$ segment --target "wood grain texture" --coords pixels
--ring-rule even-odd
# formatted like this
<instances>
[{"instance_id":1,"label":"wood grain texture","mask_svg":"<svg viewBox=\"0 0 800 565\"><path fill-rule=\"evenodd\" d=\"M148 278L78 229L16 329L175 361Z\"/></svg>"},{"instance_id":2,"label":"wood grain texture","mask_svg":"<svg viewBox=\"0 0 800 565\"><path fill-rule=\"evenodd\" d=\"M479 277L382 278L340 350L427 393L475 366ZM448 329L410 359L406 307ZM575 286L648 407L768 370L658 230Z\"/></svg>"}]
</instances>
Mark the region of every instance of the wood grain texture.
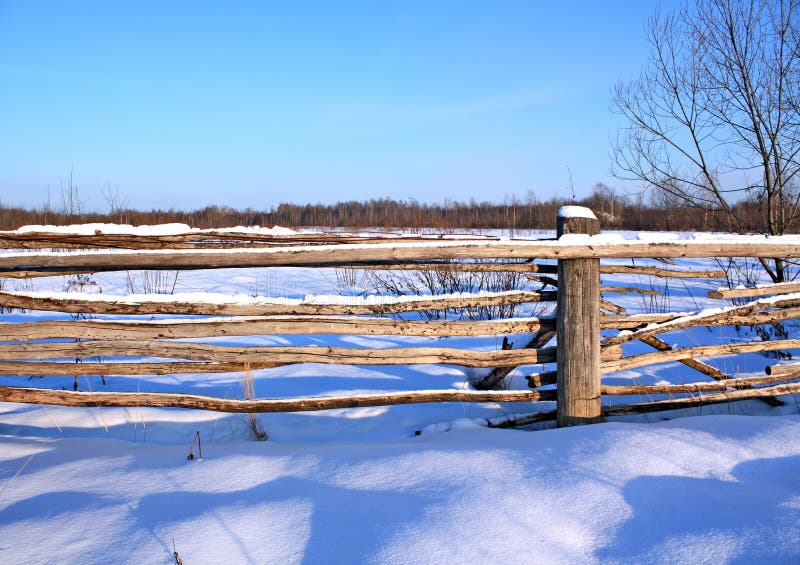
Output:
<instances>
[{"instance_id":1,"label":"wood grain texture","mask_svg":"<svg viewBox=\"0 0 800 565\"><path fill-rule=\"evenodd\" d=\"M288 315L352 315L391 314L427 310L437 310L546 301L554 301L557 294L553 291L517 291L495 295L464 297L420 297L409 300L354 304L311 302L295 304L284 304L277 302L227 303L204 302L197 300L189 302L150 300L145 299L134 302L98 296L94 299L87 299L77 296L68 298L39 296L0 291L0 306L8 308L22 308L30 310L101 314L129 314L138 315L149 314L243 316Z\"/></svg>"},{"instance_id":2,"label":"wood grain texture","mask_svg":"<svg viewBox=\"0 0 800 565\"><path fill-rule=\"evenodd\" d=\"M800 299L788 297L766 303L754 302L720 311L707 313L691 313L674 317L660 322L652 322L646 327L640 330L626 333L602 340L604 345L619 344L635 340L641 340L644 336L652 335L694 327L728 325L738 325L749 326L786 320L800 316Z\"/></svg>"},{"instance_id":3,"label":"wood grain texture","mask_svg":"<svg viewBox=\"0 0 800 565\"><path fill-rule=\"evenodd\" d=\"M64 406L115 407L162 407L185 408L234 413L268 413L314 411L347 408L442 402L534 402L554 399L554 391L493 391L483 392L452 390L404 392L352 396L287 398L283 399L243 400L223 399L205 396L171 393L83 392L0 386L0 401Z\"/></svg>"},{"instance_id":4,"label":"wood grain texture","mask_svg":"<svg viewBox=\"0 0 800 565\"><path fill-rule=\"evenodd\" d=\"M546 371L548 372L536 373L526 376L526 379L530 388L536 388L547 385L552 385L557 383L557 371Z\"/></svg>"},{"instance_id":5,"label":"wood grain texture","mask_svg":"<svg viewBox=\"0 0 800 565\"><path fill-rule=\"evenodd\" d=\"M796 369L794 373L762 377L752 377L733 379L727 379L715 382L705 382L675 385L638 385L602 386L601 391L603 395L641 395L664 394L694 393L749 389L757 385L771 384L790 381L800 378L800 373Z\"/></svg>"},{"instance_id":6,"label":"wood grain texture","mask_svg":"<svg viewBox=\"0 0 800 565\"><path fill-rule=\"evenodd\" d=\"M692 279L697 278L724 279L726 275L724 271L720 270L688 270L670 269L642 266L606 265L601 265L601 274L647 275L662 278L675 278Z\"/></svg>"},{"instance_id":7,"label":"wood grain texture","mask_svg":"<svg viewBox=\"0 0 800 565\"><path fill-rule=\"evenodd\" d=\"M341 263L307 265L313 267L333 267L341 269L374 270L416 270L436 270L460 272L496 272L539 273L556 274L556 265L544 264L537 264L525 261L503 262L470 261L458 262L448 261L428 261L424 262L416 261L365 261L357 263L342 264ZM95 266L73 269L66 267L44 267L31 265L28 269L20 268L13 270L0 270L0 277L13 278L35 278L96 273L122 270L118 267L112 266ZM186 271L207 269L202 265L184 265L181 269ZM239 268L239 265L230 265L226 268ZM251 268L249 265L240 268Z\"/></svg>"},{"instance_id":8,"label":"wood grain texture","mask_svg":"<svg viewBox=\"0 0 800 565\"><path fill-rule=\"evenodd\" d=\"M785 394L795 394L800 393L800 382L775 386L722 392L715 394L710 394L642 403L604 406L602 410L603 417L649 413L739 401L754 398L767 398ZM557 410L515 415L509 418L491 421L487 423L488 427L495 428L506 428L524 426L556 419Z\"/></svg>"},{"instance_id":9,"label":"wood grain texture","mask_svg":"<svg viewBox=\"0 0 800 565\"><path fill-rule=\"evenodd\" d=\"M680 361L688 359L710 356L726 355L751 352L774 351L778 350L800 348L800 339L790 339L786 340L780 340L743 343L735 343L719 345L701 346L636 355L625 357L619 360L604 362L601 367L601 372L605 374L633 368L674 361Z\"/></svg>"},{"instance_id":10,"label":"wood grain texture","mask_svg":"<svg viewBox=\"0 0 800 565\"><path fill-rule=\"evenodd\" d=\"M414 260L471 259L495 258L500 259L548 259L637 258L773 257L800 258L800 244L757 242L730 242L606 243L602 242L582 244L555 242L518 241L511 243L500 241L495 242L452 240L417 243L396 243L379 245L355 244L280 247L272 249L178 250L150 250L90 251L42 253L9 253L0 255L0 270L11 270L54 267L73 269L115 268L121 270L168 270L200 268L303 266L325 266L344 265L356 262L394 262Z\"/></svg>"},{"instance_id":11,"label":"wood grain texture","mask_svg":"<svg viewBox=\"0 0 800 565\"><path fill-rule=\"evenodd\" d=\"M791 375L800 374L800 363L790 363L788 364L777 364L765 367L765 371L767 375L776 375L774 376L783 375Z\"/></svg>"},{"instance_id":12,"label":"wood grain texture","mask_svg":"<svg viewBox=\"0 0 800 565\"><path fill-rule=\"evenodd\" d=\"M615 405L604 407L603 416L612 416L647 413L730 402L734 401L800 393L800 383L792 383L773 386L729 391L713 394L709 394L635 404L621 405Z\"/></svg>"},{"instance_id":13,"label":"wood grain texture","mask_svg":"<svg viewBox=\"0 0 800 565\"><path fill-rule=\"evenodd\" d=\"M92 362L79 363L59 362L10 362L0 361L0 376L62 376L85 375L118 375L122 376L141 375L199 374L206 373L230 373L243 371L244 364L239 362L231 363L197 362L108 362L104 363ZM251 362L249 368L253 370L271 368L282 365L278 363L261 363Z\"/></svg>"},{"instance_id":14,"label":"wood grain texture","mask_svg":"<svg viewBox=\"0 0 800 565\"><path fill-rule=\"evenodd\" d=\"M327 334L343 335L440 336L468 336L531 333L555 328L555 318L507 319L480 321L407 321L388 318L343 317L311 316L307 317L287 316L247 317L216 320L126 321L91 320L30 322L14 324L0 324L0 341L23 341L64 338L87 339L176 339L230 336Z\"/></svg>"},{"instance_id":15,"label":"wood grain texture","mask_svg":"<svg viewBox=\"0 0 800 565\"><path fill-rule=\"evenodd\" d=\"M723 299L777 295L800 292L800 283L778 283L780 284L766 285L752 288L734 289L720 289L709 291L707 294L708 298Z\"/></svg>"},{"instance_id":16,"label":"wood grain texture","mask_svg":"<svg viewBox=\"0 0 800 565\"><path fill-rule=\"evenodd\" d=\"M375 244L389 242L420 242L457 239L464 239L464 235L441 234L342 233L338 232L318 232L275 235L261 233L206 230L202 232L160 235L108 234L99 230L92 234L73 234L50 232L0 232L0 248L12 249L89 248L133 249L189 249L206 248L211 249L237 247L275 247L302 244L306 245L325 244ZM499 240L498 236L482 235L470 235L467 239L488 241Z\"/></svg>"},{"instance_id":17,"label":"wood grain texture","mask_svg":"<svg viewBox=\"0 0 800 565\"><path fill-rule=\"evenodd\" d=\"M514 366L553 362L556 358L555 348L482 351L429 347L387 348L358 348L319 346L252 346L242 347L183 342L155 341L95 341L6 344L0 345L0 359L12 360L45 358L136 357L141 356L201 361L212 363L242 363L279 365L305 363L368 365L439 364L450 364L474 367ZM22 363L30 367L29 371L36 371L36 365L66 365L65 371L56 374L67 374L91 363L30 363ZM105 368L105 374L115 374L114 367L123 363L98 363ZM35 374L49 372L43 369ZM1 369L0 374L9 374ZM20 374L32 374L24 371ZM19 370L19 363L14 367ZM196 372L206 372L201 369Z\"/></svg>"},{"instance_id":18,"label":"wood grain texture","mask_svg":"<svg viewBox=\"0 0 800 565\"><path fill-rule=\"evenodd\" d=\"M557 325L557 423L558 427L586 424L600 421L601 407L600 396L600 364L601 360L600 341L600 264L598 259L590 258L558 260ZM599 221L589 218L575 218L567 219L558 217L557 233L559 238L571 234L586 234L593 235L599 233Z\"/></svg>"}]
</instances>

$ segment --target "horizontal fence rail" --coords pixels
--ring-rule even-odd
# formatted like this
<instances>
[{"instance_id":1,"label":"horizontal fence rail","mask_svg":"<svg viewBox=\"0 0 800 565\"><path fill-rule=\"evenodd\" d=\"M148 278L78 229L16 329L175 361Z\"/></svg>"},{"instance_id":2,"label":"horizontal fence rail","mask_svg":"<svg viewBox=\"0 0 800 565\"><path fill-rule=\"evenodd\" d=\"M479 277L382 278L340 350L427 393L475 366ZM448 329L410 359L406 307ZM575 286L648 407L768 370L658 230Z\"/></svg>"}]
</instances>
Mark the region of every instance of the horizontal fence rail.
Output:
<instances>
[{"instance_id":1,"label":"horizontal fence rail","mask_svg":"<svg viewBox=\"0 0 800 565\"><path fill-rule=\"evenodd\" d=\"M465 240L496 241L501 237L481 234L418 234L319 232L284 234L278 235L274 234L211 229L165 235L113 234L109 233L79 234L28 231L20 232L0 231L0 249L91 248L136 249L183 249L241 247L275 247L292 245L404 242L417 242L451 240Z\"/></svg>"},{"instance_id":2,"label":"horizontal fence rail","mask_svg":"<svg viewBox=\"0 0 800 565\"><path fill-rule=\"evenodd\" d=\"M305 247L294 246L269 249L238 249L210 250L198 249L176 250L97 251L10 253L0 254L0 270L49 268L86 269L106 268L129 269L196 269L285 266L304 266L315 267L344 265L355 262L366 262L456 259L579 259L642 258L773 257L800 258L800 244L783 243L781 239L755 238L751 241L714 243L695 241L663 243L644 243L626 240L588 239L574 239L570 237L565 241L514 241L437 241L417 243L346 244Z\"/></svg>"},{"instance_id":3,"label":"horizontal fence rail","mask_svg":"<svg viewBox=\"0 0 800 565\"><path fill-rule=\"evenodd\" d=\"M177 339L231 336L325 334L332 335L434 336L474 336L533 333L555 329L555 318L519 318L473 321L410 321L387 318L341 317L324 316L290 317L269 316L194 320L132 321L89 320L69 321L45 321L14 324L0 324L0 341L24 341L61 338L130 340L135 339Z\"/></svg>"},{"instance_id":4,"label":"horizontal fence rail","mask_svg":"<svg viewBox=\"0 0 800 565\"><path fill-rule=\"evenodd\" d=\"M191 408L223 412L246 413L290 412L313 411L344 408L386 406L391 405L442 402L523 402L555 400L555 391L472 391L450 390L387 393L370 395L252 400L234 400L195 395L164 393L118 393L96 392L89 393L0 386L0 401L19 402L34 402L53 405L98 407L103 406L134 407L148 406L154 407Z\"/></svg>"},{"instance_id":5,"label":"horizontal fence rail","mask_svg":"<svg viewBox=\"0 0 800 565\"><path fill-rule=\"evenodd\" d=\"M518 261L466 261L449 260L436 262L374 262L355 264L340 264L335 267L342 269L381 271L435 270L442 269L455 272L513 272L529 274L556 274L556 265ZM637 275L649 275L661 278L695 279L714 278L724 279L726 272L718 270L707 270L703 271L670 269L640 266L612 265L601 265L601 274L608 275L618 274ZM97 273L119 270L115 267L107 267L94 266L80 269L57 267L33 267L29 270L20 267L12 271L0 269L0 277L11 278L34 278Z\"/></svg>"},{"instance_id":6,"label":"horizontal fence rail","mask_svg":"<svg viewBox=\"0 0 800 565\"><path fill-rule=\"evenodd\" d=\"M116 297L104 295L93 295L78 297L70 293L0 292L0 307L75 313L112 314L163 314L249 316L278 315L347 315L392 314L430 310L441 310L515 304L556 300L556 291L512 291L475 295L387 297L374 300L357 297L347 297L333 302L322 299L243 299L237 300L230 297L192 295L181 301L181 295L155 295L151 297Z\"/></svg>"},{"instance_id":7,"label":"horizontal fence rail","mask_svg":"<svg viewBox=\"0 0 800 565\"><path fill-rule=\"evenodd\" d=\"M396 348L362 348L315 346L254 346L240 347L181 342L151 341L86 341L84 342L32 343L9 345L0 345L0 358L11 359L24 359L32 356L50 358L69 358L142 356L228 363L268 363L276 365L303 363L381 365L432 364L449 364L474 367L514 366L553 362L555 358L555 348L478 351L450 348L420 347ZM114 364L106 363L107 374L114 374ZM66 371L70 370L75 364L67 363ZM0 374L3 366L0 362ZM82 363L84 367L90 364Z\"/></svg>"}]
</instances>

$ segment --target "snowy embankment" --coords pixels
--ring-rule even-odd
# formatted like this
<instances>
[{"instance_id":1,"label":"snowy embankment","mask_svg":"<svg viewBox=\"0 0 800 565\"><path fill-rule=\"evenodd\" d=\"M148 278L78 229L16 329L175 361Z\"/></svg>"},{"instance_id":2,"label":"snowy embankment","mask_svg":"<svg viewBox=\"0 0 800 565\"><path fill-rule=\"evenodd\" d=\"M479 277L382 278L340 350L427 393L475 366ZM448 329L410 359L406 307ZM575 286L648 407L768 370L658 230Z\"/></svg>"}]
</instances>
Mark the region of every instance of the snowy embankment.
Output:
<instances>
[{"instance_id":1,"label":"snowy embankment","mask_svg":"<svg viewBox=\"0 0 800 565\"><path fill-rule=\"evenodd\" d=\"M536 432L490 430L467 425L393 441L314 444L221 442L203 446L203 461L186 460L188 445L152 445L104 439L45 439L10 436L0 438L0 561L12 563L171 563L173 546L185 563L601 563L787 563L800 561L800 417L705 416L647 425L621 423Z\"/></svg>"},{"instance_id":2,"label":"snowy embankment","mask_svg":"<svg viewBox=\"0 0 800 565\"><path fill-rule=\"evenodd\" d=\"M786 405L774 408L758 400L616 419L606 424L559 430L519 431L484 428L478 422L553 408L553 403L440 403L262 415L269 442L249 441L246 416L159 408L73 408L0 403L0 563L175 563L172 544L184 563L605 563L800 563L800 409L794 397L783 397ZM257 398L383 393L435 389L466 390L481 371L452 365L346 366L309 363L251 371ZM410 301L343 287L334 269L262 268L180 272L171 301L190 296L224 304L378 303ZM631 313L700 312L709 317L730 305L706 296L720 281L660 279L642 275L608 275L609 285L660 291L660 295L612 294L611 300ZM501 349L503 336L451 337L340 335L223 335L202 342L238 346L455 347L483 351ZM239 400L244 397L243 373L79 378L80 390L178 392ZM622 370L604 377L607 385L683 384L709 380L678 362ZM684 347L765 339L745 327L684 328L660 334L669 344ZM734 377L763 376L765 365L777 363L756 352L730 357L703 358L705 362ZM136 274L103 273L92 276L91 294L68 294L94 301L127 294ZM6 290L29 296L58 297L69 288L66 277L55 276L26 282L7 280ZM2 378L13 386L72 390L73 377L31 378L23 375ZM0 316L1 323L68 319L63 313L18 311ZM505 378L508 389L527 389L526 374L554 369L551 364L521 367ZM521 318L552 315L553 303L527 303L515 313ZM197 431L202 438L203 460L186 458ZM707 259L682 259L679 266L700 269L716 267ZM623 345L625 356L653 350L634 340ZM706 241L727 236L660 235L665 239ZM609 233L608 238L647 241L651 235ZM526 344L531 334L509 336L516 349ZM605 397L604 402L658 399L657 395L639 398ZM184 233L184 227L175 226L143 232ZM800 337L796 322L787 322L788 337ZM117 315L102 315L95 320L131 319ZM659 264L637 259L635 265Z\"/></svg>"}]
</instances>

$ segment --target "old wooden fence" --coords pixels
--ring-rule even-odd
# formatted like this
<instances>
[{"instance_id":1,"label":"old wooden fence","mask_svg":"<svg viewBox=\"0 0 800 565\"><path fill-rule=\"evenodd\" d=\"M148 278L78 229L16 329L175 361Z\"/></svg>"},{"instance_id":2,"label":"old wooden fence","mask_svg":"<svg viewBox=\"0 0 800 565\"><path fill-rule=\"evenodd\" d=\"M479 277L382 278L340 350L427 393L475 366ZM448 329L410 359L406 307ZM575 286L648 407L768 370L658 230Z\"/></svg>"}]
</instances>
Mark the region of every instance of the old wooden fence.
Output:
<instances>
[{"instance_id":1,"label":"old wooden fence","mask_svg":"<svg viewBox=\"0 0 800 565\"><path fill-rule=\"evenodd\" d=\"M542 285L542 290L351 301L252 299L174 301L155 296L135 300L119 296L0 291L0 307L88 314L165 314L198 316L180 320L129 320L81 319L0 324L0 375L147 375L233 372L307 362L350 365L450 364L491 369L472 390L429 390L361 395L240 400L183 394L147 392L84 392L0 385L1 401L73 406L159 406L246 413L301 411L432 402L522 402L557 401L556 411L543 411L489 424L508 427L556 418L558 426L596 422L604 416L639 413L757 397L775 405L777 395L800 393L800 370L790 365L771 366L764 377L734 378L697 359L706 356L799 348L800 340L789 339L674 349L657 335L694 326L755 325L800 318L800 285L787 285L711 293L718 299L779 295L771 300L755 300L709 312L625 315L624 310L604 298L606 292L648 292L640 289L601 286L601 274L636 273L658 277L719 278L722 272L601 264L601 258L682 258L727 257L800 257L800 246L792 239L758 237L648 243L599 235L598 223L589 210L568 207L559 214L557 240L517 240L483 236L306 234L283 236L215 231L193 232L173 236L71 235L52 233L0 233L0 278L24 278L129 270L176 270L288 266L399 270L416 269L519 271ZM483 351L430 347L370 348L293 346L241 347L174 341L178 339L276 334L323 334L455 336L534 334L521 348ZM407 321L382 315L417 311L557 300L557 316L476 321ZM603 376L617 371L675 360L704 377L694 384L655 386L604 386ZM494 390L515 367L554 363L557 370L528 375L529 390ZM643 403L602 405L603 395L668 395L666 399ZM44 359L155 357L170 361L88 362L44 361ZM656 349L652 353L623 356L623 345L636 339ZM557 347L547 345L555 335Z\"/></svg>"}]
</instances>

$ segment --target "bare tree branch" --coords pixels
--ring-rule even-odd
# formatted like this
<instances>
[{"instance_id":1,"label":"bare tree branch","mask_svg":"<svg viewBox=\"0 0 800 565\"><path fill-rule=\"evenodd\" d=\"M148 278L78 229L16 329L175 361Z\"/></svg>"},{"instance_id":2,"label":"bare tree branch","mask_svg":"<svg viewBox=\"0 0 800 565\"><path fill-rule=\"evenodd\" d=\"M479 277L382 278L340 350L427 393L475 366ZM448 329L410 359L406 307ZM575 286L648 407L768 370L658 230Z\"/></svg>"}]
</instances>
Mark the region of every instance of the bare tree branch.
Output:
<instances>
[{"instance_id":1,"label":"bare tree branch","mask_svg":"<svg viewBox=\"0 0 800 565\"><path fill-rule=\"evenodd\" d=\"M639 181L685 205L722 211L736 231L744 231L748 224L743 218L742 198L760 213L764 232L773 236L787 232L800 216L800 160L800 3L796 0L695 0L694 4L666 14L656 12L645 27L652 54L638 79L618 84L612 92L611 109L628 119L628 127L620 131L613 145L617 177ZM762 261L773 280L784 280L783 263L778 259Z\"/></svg>"}]
</instances>

